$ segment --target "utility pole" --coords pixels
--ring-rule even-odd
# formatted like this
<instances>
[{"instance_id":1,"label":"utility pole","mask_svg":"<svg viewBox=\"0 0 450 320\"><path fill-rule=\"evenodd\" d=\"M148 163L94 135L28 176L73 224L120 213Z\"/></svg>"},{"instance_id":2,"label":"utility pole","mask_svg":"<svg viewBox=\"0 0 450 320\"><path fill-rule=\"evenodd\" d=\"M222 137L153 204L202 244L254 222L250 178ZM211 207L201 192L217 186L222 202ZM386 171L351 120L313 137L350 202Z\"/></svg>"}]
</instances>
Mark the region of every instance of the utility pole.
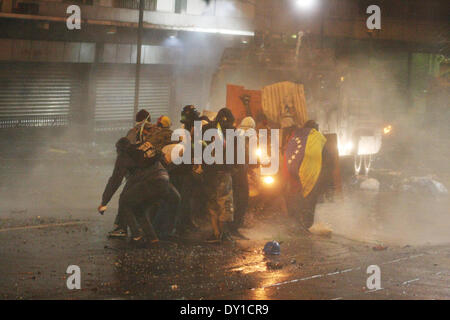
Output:
<instances>
[{"instance_id":1,"label":"utility pole","mask_svg":"<svg viewBox=\"0 0 450 320\"><path fill-rule=\"evenodd\" d=\"M143 19L145 0L139 0L139 18L137 34L137 55L136 59L135 82L135 88L134 105L134 109L133 120L139 108L139 96L140 82L141 60L142 39L143 31Z\"/></svg>"},{"instance_id":2,"label":"utility pole","mask_svg":"<svg viewBox=\"0 0 450 320\"><path fill-rule=\"evenodd\" d=\"M323 49L324 43L323 45L324 39L324 32L325 14L325 8L326 4L322 4L321 8L320 17L320 49Z\"/></svg>"},{"instance_id":3,"label":"utility pole","mask_svg":"<svg viewBox=\"0 0 450 320\"><path fill-rule=\"evenodd\" d=\"M407 67L407 98L408 108L410 108L411 109L413 105L412 92L412 51L409 45L408 48Z\"/></svg>"}]
</instances>

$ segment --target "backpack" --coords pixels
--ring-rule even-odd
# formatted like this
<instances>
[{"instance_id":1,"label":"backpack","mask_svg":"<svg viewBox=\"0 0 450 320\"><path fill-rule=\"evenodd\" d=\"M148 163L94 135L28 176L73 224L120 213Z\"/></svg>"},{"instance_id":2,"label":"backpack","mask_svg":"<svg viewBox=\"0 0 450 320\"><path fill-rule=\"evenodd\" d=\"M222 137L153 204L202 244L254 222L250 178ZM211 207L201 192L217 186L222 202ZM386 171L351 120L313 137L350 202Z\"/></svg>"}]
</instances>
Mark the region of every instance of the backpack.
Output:
<instances>
[{"instance_id":1,"label":"backpack","mask_svg":"<svg viewBox=\"0 0 450 320\"><path fill-rule=\"evenodd\" d=\"M160 159L160 153L149 141L145 141L145 142L134 145L130 151L130 155L139 167L147 167L152 165Z\"/></svg>"}]
</instances>

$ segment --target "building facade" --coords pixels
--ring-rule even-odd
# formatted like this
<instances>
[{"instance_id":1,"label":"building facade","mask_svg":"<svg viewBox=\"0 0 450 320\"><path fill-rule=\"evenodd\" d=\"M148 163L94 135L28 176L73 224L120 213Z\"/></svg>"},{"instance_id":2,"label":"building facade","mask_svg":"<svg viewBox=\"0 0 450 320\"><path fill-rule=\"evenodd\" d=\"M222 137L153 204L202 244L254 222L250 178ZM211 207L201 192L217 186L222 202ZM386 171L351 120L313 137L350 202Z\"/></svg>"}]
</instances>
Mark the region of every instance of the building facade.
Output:
<instances>
[{"instance_id":1,"label":"building facade","mask_svg":"<svg viewBox=\"0 0 450 320\"><path fill-rule=\"evenodd\" d=\"M399 76L407 86L414 85L411 68L416 60L428 59L428 73L435 67L436 54L448 53L448 8L445 1L433 0L425 6L422 1L410 0L375 1L355 0L316 0L314 8L298 8L296 0L144 0L144 6L139 107L149 109L154 120L165 113L178 122L180 108L187 103L214 110L222 107L223 99L211 102L211 81L229 55L253 55L247 61L270 58L273 50L285 53L295 51L299 31L307 35L310 47L332 49L334 57L351 51L355 61L359 59L370 62L370 58L381 54L388 65L400 66ZM76 128L89 138L103 132L128 128L133 120L139 0L0 0L0 129L23 128ZM367 8L370 4L378 4L382 9L382 30L368 30L366 26ZM72 4L80 7L81 29L68 30L67 21L73 12L67 10ZM423 95L412 98L420 100Z\"/></svg>"},{"instance_id":2,"label":"building facade","mask_svg":"<svg viewBox=\"0 0 450 320\"><path fill-rule=\"evenodd\" d=\"M132 122L134 109L137 28L139 0L52 1L32 1L2 0L0 16L0 128L79 127L81 132L99 132L128 128ZM145 0L143 26L139 107L149 109L154 120L162 115L170 115L176 120L183 104L195 104L203 107L207 101L210 80L224 46L231 46L253 36L254 5L232 1L212 1L208 4L201 0ZM80 29L69 30L66 24L72 13L67 13L67 8L75 3L80 9L81 21Z\"/></svg>"}]
</instances>

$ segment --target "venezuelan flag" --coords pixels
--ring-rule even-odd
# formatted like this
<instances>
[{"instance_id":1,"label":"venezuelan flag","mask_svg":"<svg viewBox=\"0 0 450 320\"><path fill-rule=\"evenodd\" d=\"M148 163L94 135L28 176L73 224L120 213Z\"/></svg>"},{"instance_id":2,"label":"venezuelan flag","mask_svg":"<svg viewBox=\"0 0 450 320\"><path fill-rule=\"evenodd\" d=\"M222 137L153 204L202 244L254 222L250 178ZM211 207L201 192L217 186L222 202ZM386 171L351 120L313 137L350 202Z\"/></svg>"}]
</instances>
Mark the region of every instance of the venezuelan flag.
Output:
<instances>
[{"instance_id":1,"label":"venezuelan flag","mask_svg":"<svg viewBox=\"0 0 450 320\"><path fill-rule=\"evenodd\" d=\"M318 180L322 166L322 151L326 141L326 139L318 130L311 128L297 128L292 134L286 147L284 155L284 161L285 171L289 176L290 179L300 184L301 190L304 197L305 197L311 192Z\"/></svg>"}]
</instances>

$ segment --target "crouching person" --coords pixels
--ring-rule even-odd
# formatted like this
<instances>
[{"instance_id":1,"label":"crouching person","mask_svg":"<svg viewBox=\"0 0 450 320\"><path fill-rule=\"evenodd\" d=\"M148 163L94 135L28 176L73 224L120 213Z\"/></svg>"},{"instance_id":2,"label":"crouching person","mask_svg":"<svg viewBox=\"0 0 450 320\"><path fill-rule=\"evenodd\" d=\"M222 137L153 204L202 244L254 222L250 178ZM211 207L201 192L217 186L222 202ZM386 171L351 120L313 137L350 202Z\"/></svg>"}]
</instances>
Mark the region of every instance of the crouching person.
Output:
<instances>
[{"instance_id":1,"label":"crouching person","mask_svg":"<svg viewBox=\"0 0 450 320\"><path fill-rule=\"evenodd\" d=\"M102 214L106 210L106 206L121 184L125 176L128 175L128 180L120 196L119 203L120 210L131 231L132 242L139 244L158 242L158 238L151 222L151 216L153 216L158 207L158 204L164 201L178 201L178 197L174 197L167 172L161 164L159 160L160 156L149 142L136 145L131 144L127 138L121 138L116 144L117 156L112 176L109 179L104 191L101 204L97 210ZM140 227L144 234L141 234Z\"/></svg>"}]
</instances>

